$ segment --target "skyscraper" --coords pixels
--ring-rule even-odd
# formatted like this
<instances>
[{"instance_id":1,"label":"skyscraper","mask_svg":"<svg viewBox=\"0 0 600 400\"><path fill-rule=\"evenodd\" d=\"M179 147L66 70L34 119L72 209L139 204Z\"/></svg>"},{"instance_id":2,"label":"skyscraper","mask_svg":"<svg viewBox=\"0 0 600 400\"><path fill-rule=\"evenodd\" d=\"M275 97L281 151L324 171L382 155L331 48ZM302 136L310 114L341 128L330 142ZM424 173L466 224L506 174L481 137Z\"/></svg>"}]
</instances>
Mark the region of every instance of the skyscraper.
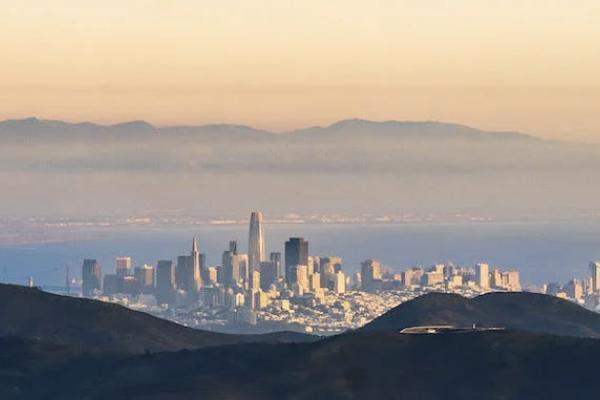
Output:
<instances>
[{"instance_id":1,"label":"skyscraper","mask_svg":"<svg viewBox=\"0 0 600 400\"><path fill-rule=\"evenodd\" d=\"M260 271L260 261L266 261L265 244L263 226L263 217L261 212L252 212L250 220L249 233L248 258L249 260L249 276L254 271Z\"/></svg>"},{"instance_id":2,"label":"skyscraper","mask_svg":"<svg viewBox=\"0 0 600 400\"><path fill-rule=\"evenodd\" d=\"M582 282L576 279L573 279L569 281L565 287L565 289L569 298L573 299L578 300L583 298L583 287Z\"/></svg>"},{"instance_id":3,"label":"skyscraper","mask_svg":"<svg viewBox=\"0 0 600 400\"><path fill-rule=\"evenodd\" d=\"M336 293L341 294L345 293L346 289L346 278L345 274L341 271L338 271L335 275L335 282L334 289Z\"/></svg>"},{"instance_id":4,"label":"skyscraper","mask_svg":"<svg viewBox=\"0 0 600 400\"><path fill-rule=\"evenodd\" d=\"M138 282L140 289L141 293L148 294L154 293L155 279L155 267L145 264L143 266L135 268L135 277Z\"/></svg>"},{"instance_id":5,"label":"skyscraper","mask_svg":"<svg viewBox=\"0 0 600 400\"><path fill-rule=\"evenodd\" d=\"M326 257L320 257L319 262L318 268L316 270L320 272L321 276L321 286L325 288L334 289L336 277L336 273L342 270L342 258L334 256L328 256Z\"/></svg>"},{"instance_id":6,"label":"skyscraper","mask_svg":"<svg viewBox=\"0 0 600 400\"><path fill-rule=\"evenodd\" d=\"M201 266L200 253L199 251L196 237L193 238L193 239L191 255L193 264L194 279L197 280L199 279Z\"/></svg>"},{"instance_id":7,"label":"skyscraper","mask_svg":"<svg viewBox=\"0 0 600 400\"><path fill-rule=\"evenodd\" d=\"M250 290L253 291L259 290L260 288L261 275L259 271L255 270L256 271L253 271L250 278L249 287Z\"/></svg>"},{"instance_id":8,"label":"skyscraper","mask_svg":"<svg viewBox=\"0 0 600 400\"><path fill-rule=\"evenodd\" d=\"M92 296L95 290L101 290L101 267L97 260L93 259L85 259L83 263L82 270L82 292L83 296L88 297Z\"/></svg>"},{"instance_id":9,"label":"skyscraper","mask_svg":"<svg viewBox=\"0 0 600 400\"><path fill-rule=\"evenodd\" d=\"M288 277L290 288L297 286L300 290L304 292L309 290L308 269L306 265L295 265L289 269L289 277Z\"/></svg>"},{"instance_id":10,"label":"skyscraper","mask_svg":"<svg viewBox=\"0 0 600 400\"><path fill-rule=\"evenodd\" d=\"M271 262L275 262L277 265L277 277L283 277L283 265L282 254L279 252L271 252L270 255L269 259Z\"/></svg>"},{"instance_id":11,"label":"skyscraper","mask_svg":"<svg viewBox=\"0 0 600 400\"><path fill-rule=\"evenodd\" d=\"M489 265L484 263L478 263L476 266L476 282L479 287L484 290L486 290L490 288L489 269Z\"/></svg>"},{"instance_id":12,"label":"skyscraper","mask_svg":"<svg viewBox=\"0 0 600 400\"><path fill-rule=\"evenodd\" d=\"M175 266L172 260L160 260L157 265L156 272L156 296L158 304L170 304L174 302L175 286Z\"/></svg>"},{"instance_id":13,"label":"skyscraper","mask_svg":"<svg viewBox=\"0 0 600 400\"><path fill-rule=\"evenodd\" d=\"M103 278L103 294L108 295L112 295L121 292L121 278L116 275L118 274L105 274Z\"/></svg>"},{"instance_id":14,"label":"skyscraper","mask_svg":"<svg viewBox=\"0 0 600 400\"><path fill-rule=\"evenodd\" d=\"M116 257L116 275L121 278L125 276L131 275L132 264L132 260L131 257L123 256L119 257Z\"/></svg>"},{"instance_id":15,"label":"skyscraper","mask_svg":"<svg viewBox=\"0 0 600 400\"><path fill-rule=\"evenodd\" d=\"M361 280L362 288L366 291L374 291L380 288L382 278L381 265L377 260L368 259L361 263Z\"/></svg>"},{"instance_id":16,"label":"skyscraper","mask_svg":"<svg viewBox=\"0 0 600 400\"><path fill-rule=\"evenodd\" d=\"M265 291L269 290L270 286L276 282L279 275L279 263L275 261L265 261L261 262L260 273L260 284L261 288Z\"/></svg>"},{"instance_id":17,"label":"skyscraper","mask_svg":"<svg viewBox=\"0 0 600 400\"><path fill-rule=\"evenodd\" d=\"M590 262L590 267L592 278L592 287L591 287L593 292L598 292L600 289L600 260L596 261Z\"/></svg>"},{"instance_id":18,"label":"skyscraper","mask_svg":"<svg viewBox=\"0 0 600 400\"><path fill-rule=\"evenodd\" d=\"M190 256L180 256L177 258L176 279L178 288L191 292L197 291L202 285L200 266L200 255L198 248L196 237L193 238L192 249Z\"/></svg>"},{"instance_id":19,"label":"skyscraper","mask_svg":"<svg viewBox=\"0 0 600 400\"><path fill-rule=\"evenodd\" d=\"M204 285L209 280L209 276L207 260L207 254L205 253L199 253L199 267L201 279L201 284Z\"/></svg>"},{"instance_id":20,"label":"skyscraper","mask_svg":"<svg viewBox=\"0 0 600 400\"><path fill-rule=\"evenodd\" d=\"M298 265L308 266L308 242L302 238L297 237L295 238L291 238L285 242L285 277L288 284L293 284L291 269Z\"/></svg>"},{"instance_id":21,"label":"skyscraper","mask_svg":"<svg viewBox=\"0 0 600 400\"><path fill-rule=\"evenodd\" d=\"M187 272L188 266L191 262L191 256L186 255L182 255L177 257L176 270L176 286L178 289L187 290L188 284L187 280L188 276Z\"/></svg>"},{"instance_id":22,"label":"skyscraper","mask_svg":"<svg viewBox=\"0 0 600 400\"><path fill-rule=\"evenodd\" d=\"M241 268L241 255L236 254L232 251L230 245L230 250L224 251L222 257L222 262L221 269L222 271L220 280L223 285L227 286L231 286L243 279Z\"/></svg>"}]
</instances>

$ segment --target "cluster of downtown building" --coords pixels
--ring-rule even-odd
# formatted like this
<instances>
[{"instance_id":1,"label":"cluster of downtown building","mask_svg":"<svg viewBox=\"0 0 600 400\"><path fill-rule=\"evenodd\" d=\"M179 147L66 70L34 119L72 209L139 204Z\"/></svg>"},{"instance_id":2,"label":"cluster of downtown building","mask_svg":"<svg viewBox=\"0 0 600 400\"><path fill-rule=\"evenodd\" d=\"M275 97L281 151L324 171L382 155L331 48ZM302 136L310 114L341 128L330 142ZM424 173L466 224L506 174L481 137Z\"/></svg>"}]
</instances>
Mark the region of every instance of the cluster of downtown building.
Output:
<instances>
[{"instance_id":1,"label":"cluster of downtown building","mask_svg":"<svg viewBox=\"0 0 600 400\"><path fill-rule=\"evenodd\" d=\"M542 292L551 295L573 301L588 308L596 311L600 311L600 259L589 263L590 275L584 279L572 279L565 283L553 282L548 283L542 286Z\"/></svg>"},{"instance_id":2,"label":"cluster of downtown building","mask_svg":"<svg viewBox=\"0 0 600 400\"><path fill-rule=\"evenodd\" d=\"M335 256L310 256L308 241L295 236L286 241L284 254L277 252L266 254L263 218L259 211L251 214L247 255L240 252L236 241L230 241L227 249L223 252L221 266L207 266L195 237L189 255L181 255L175 260L160 260L155 266L145 265L133 269L131 257L117 257L116 262L116 273L102 276L101 267L95 259L84 260L82 274L82 292L84 296L119 302L125 305L141 308L189 326L239 332L255 326L264 331L287 329L327 334L358 327L402 302L429 291L447 291L469 296L492 290L520 291L519 271L501 271L483 263L471 267L437 264L428 268L414 267L397 274L387 270L377 261L369 259L361 263L360 273L347 274L343 269L343 258Z\"/></svg>"}]
</instances>

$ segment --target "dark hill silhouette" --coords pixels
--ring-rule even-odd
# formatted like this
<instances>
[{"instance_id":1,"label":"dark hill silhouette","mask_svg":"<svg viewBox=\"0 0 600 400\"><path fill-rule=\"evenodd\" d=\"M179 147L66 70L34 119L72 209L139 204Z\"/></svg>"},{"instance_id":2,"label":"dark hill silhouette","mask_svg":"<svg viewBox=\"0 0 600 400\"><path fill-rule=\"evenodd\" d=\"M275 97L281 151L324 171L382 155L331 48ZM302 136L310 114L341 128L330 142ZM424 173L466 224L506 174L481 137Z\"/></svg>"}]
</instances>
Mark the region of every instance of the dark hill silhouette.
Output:
<instances>
[{"instance_id":1,"label":"dark hill silhouette","mask_svg":"<svg viewBox=\"0 0 600 400\"><path fill-rule=\"evenodd\" d=\"M119 305L90 300L50 294L37 289L20 286L0 284L0 337L13 337L89 351L134 352L180 350L245 342L266 341L276 342L317 340L319 337L288 332L281 332L263 335L233 335L210 332L189 328L140 312L133 311Z\"/></svg>"},{"instance_id":2,"label":"dark hill silhouette","mask_svg":"<svg viewBox=\"0 0 600 400\"><path fill-rule=\"evenodd\" d=\"M35 289L0 284L0 398L5 399L180 399L199 398L222 399L384 399L543 399L592 398L600 389L600 382L596 378L596 361L600 356L600 340L526 332L522 330L542 330L559 334L597 336L597 316L573 304L547 296L525 293L491 293L470 300L457 295L429 294L397 307L362 330L312 342L287 343L287 334L249 337L217 334L193 330L118 306L89 300L50 295ZM433 334L400 334L397 329L408 326L437 323L467 325L474 323L515 327L518 331L473 331ZM178 351L154 352L165 349L184 349Z\"/></svg>"},{"instance_id":3,"label":"dark hill silhouette","mask_svg":"<svg viewBox=\"0 0 600 400\"><path fill-rule=\"evenodd\" d=\"M1 366L0 391L4 398L34 399L41 398L66 399L185 399L198 398L221 399L420 399L541 399L592 398L600 388L600 383L596 378L596 361L600 355L600 340L573 338L518 332L490 332L426 335L407 335L394 332L380 333L353 333L309 344L244 344L170 353L162 353L133 356L105 355L44 364L38 360L51 358L53 348L12 340L0 341L0 352L5 355Z\"/></svg>"},{"instance_id":4,"label":"dark hill silhouette","mask_svg":"<svg viewBox=\"0 0 600 400\"><path fill-rule=\"evenodd\" d=\"M493 292L469 299L456 294L432 293L421 296L411 301L399 305L366 325L362 330L367 332L378 331L394 331L413 326L438 324L460 326L470 326L474 323L483 326L498 326L510 329L568 336L600 338L600 314L588 310L569 301L552 296L525 292Z\"/></svg>"}]
</instances>

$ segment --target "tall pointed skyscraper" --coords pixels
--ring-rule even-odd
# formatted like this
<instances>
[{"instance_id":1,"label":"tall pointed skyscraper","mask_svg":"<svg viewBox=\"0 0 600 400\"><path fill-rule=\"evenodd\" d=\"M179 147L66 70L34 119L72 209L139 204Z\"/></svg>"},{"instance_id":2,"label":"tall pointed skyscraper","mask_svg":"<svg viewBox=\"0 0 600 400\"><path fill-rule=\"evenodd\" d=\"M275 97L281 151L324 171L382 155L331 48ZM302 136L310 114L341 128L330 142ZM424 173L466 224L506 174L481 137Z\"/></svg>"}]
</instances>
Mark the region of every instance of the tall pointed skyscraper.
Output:
<instances>
[{"instance_id":1,"label":"tall pointed skyscraper","mask_svg":"<svg viewBox=\"0 0 600 400\"><path fill-rule=\"evenodd\" d=\"M194 236L193 240L191 256L192 260L192 274L194 285L196 289L202 286L201 272L200 263L200 253L199 251L196 237Z\"/></svg>"},{"instance_id":2,"label":"tall pointed skyscraper","mask_svg":"<svg viewBox=\"0 0 600 400\"><path fill-rule=\"evenodd\" d=\"M249 271L250 277L253 271L260 271L260 261L266 261L265 243L263 227L263 217L261 212L252 212L251 214L249 230L249 244L248 249Z\"/></svg>"},{"instance_id":3,"label":"tall pointed skyscraper","mask_svg":"<svg viewBox=\"0 0 600 400\"><path fill-rule=\"evenodd\" d=\"M192 244L192 250L190 255L177 256L176 279L177 288L190 292L195 292L202 286L202 282L200 270L200 254L199 252L196 238L194 237Z\"/></svg>"}]
</instances>

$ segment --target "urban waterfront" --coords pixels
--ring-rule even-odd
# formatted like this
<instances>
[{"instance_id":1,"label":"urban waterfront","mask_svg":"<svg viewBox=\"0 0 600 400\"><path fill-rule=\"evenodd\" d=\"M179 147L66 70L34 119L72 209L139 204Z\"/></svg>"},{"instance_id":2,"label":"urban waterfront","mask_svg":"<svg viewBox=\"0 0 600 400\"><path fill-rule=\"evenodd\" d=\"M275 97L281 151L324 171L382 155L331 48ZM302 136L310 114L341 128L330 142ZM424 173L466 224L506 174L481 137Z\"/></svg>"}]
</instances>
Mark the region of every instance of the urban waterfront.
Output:
<instances>
[{"instance_id":1,"label":"urban waterfront","mask_svg":"<svg viewBox=\"0 0 600 400\"><path fill-rule=\"evenodd\" d=\"M544 292L568 298L595 310L596 303L590 278L590 260L596 259L593 254L596 224L522 224L336 225L311 226L302 224L269 225L268 220L260 223L260 235L254 226L254 239L250 240L248 225L214 226L180 230L121 232L89 240L38 245L6 246L2 249L5 280L22 280L50 291L66 292L67 272L71 295L81 295L82 259L95 260L100 269L98 277L85 294L106 301L115 302L197 328L229 332L260 332L287 330L327 334L358 328L396 305L430 291L452 292L471 297L492 290L526 290ZM299 261L284 260L290 249L283 244L291 237L303 237L307 247ZM25 257L41 257L26 277L15 274L14 265L6 267L7 263ZM577 265L572 268L557 267L557 254L567 257L577 250L581 253ZM246 250L250 243L255 243L252 267ZM197 265L187 265L182 255L198 257ZM166 289L160 280L165 278L165 267L172 281ZM364 281L365 268L370 269L370 284ZM232 278L231 256L238 264ZM196 253L190 252L194 235L196 239ZM481 267L489 280L481 282ZM552 247L559 239L563 248ZM571 244L576 244L568 252L564 249ZM123 271L114 270L119 262Z\"/></svg>"}]
</instances>

